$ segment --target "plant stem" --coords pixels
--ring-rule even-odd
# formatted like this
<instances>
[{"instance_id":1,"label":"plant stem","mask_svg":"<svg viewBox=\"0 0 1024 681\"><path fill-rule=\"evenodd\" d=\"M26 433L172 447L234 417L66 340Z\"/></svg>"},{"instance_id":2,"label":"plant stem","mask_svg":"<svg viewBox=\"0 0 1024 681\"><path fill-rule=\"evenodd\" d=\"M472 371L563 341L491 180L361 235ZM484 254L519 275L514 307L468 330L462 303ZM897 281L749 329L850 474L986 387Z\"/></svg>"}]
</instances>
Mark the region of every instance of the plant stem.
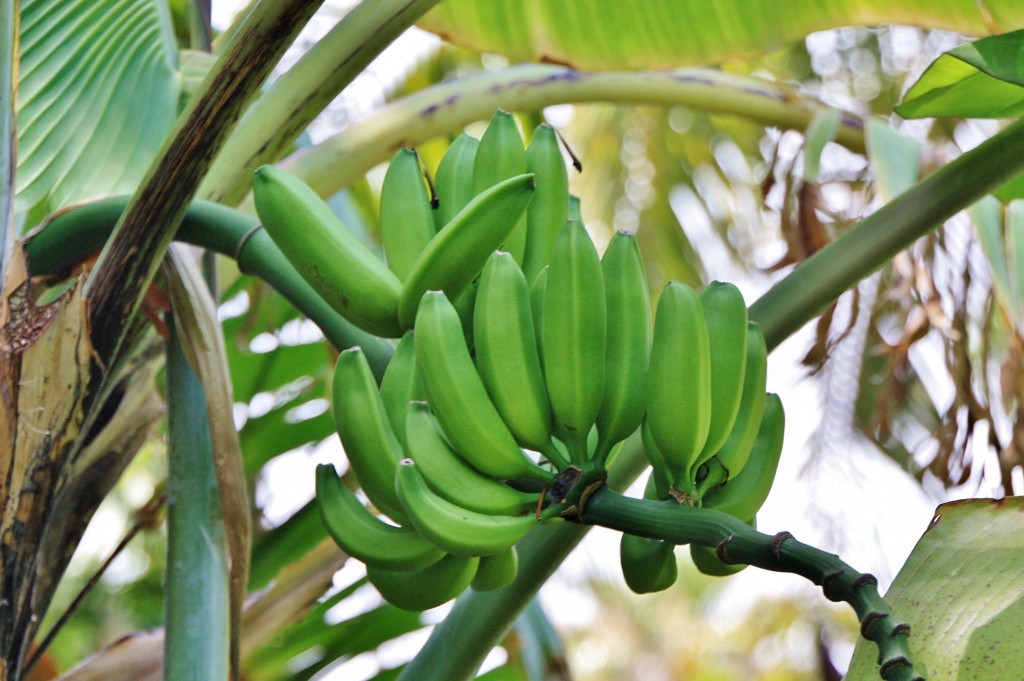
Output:
<instances>
[{"instance_id":1,"label":"plant stem","mask_svg":"<svg viewBox=\"0 0 1024 681\"><path fill-rule=\"evenodd\" d=\"M703 68L653 72L582 72L562 67L539 65L522 65L495 72L482 73L436 85L392 103L324 141L293 156L281 165L307 182L322 196L328 196L356 181L375 165L385 161L401 146L415 146L434 137L457 131L473 121L488 119L497 108L525 111L536 110L555 104L589 102L620 102L686 106L704 111L736 115L768 125L801 130L826 106L780 85ZM843 114L835 140L855 151L864 151L863 121L851 114Z\"/></svg>"},{"instance_id":2,"label":"plant stem","mask_svg":"<svg viewBox=\"0 0 1024 681\"><path fill-rule=\"evenodd\" d=\"M393 352L392 344L357 328L337 313L306 283L265 232L254 217L236 210L205 201L194 201L187 210L175 238L236 259L242 271L264 279L304 314L317 324L334 347L340 350L357 345L361 346L376 377L380 380ZM85 204L60 212L31 233L24 244L33 276L58 276L69 272L75 264L102 247L128 204L130 197L120 196Z\"/></svg>"},{"instance_id":3,"label":"plant stem","mask_svg":"<svg viewBox=\"0 0 1024 681\"><path fill-rule=\"evenodd\" d=\"M360 3L342 18L334 28L303 55L287 72L277 79L243 117L236 133L228 140L199 189L198 197L232 205L237 204L250 189L252 173L259 165L277 160L320 113L369 63L439 0L374 0Z\"/></svg>"},{"instance_id":4,"label":"plant stem","mask_svg":"<svg viewBox=\"0 0 1024 681\"><path fill-rule=\"evenodd\" d=\"M1013 123L988 140L944 166L858 223L854 228L799 265L750 307L750 318L759 323L770 350L818 315L843 293L880 268L899 252L952 217L1024 170L1024 119Z\"/></svg>"},{"instance_id":5,"label":"plant stem","mask_svg":"<svg viewBox=\"0 0 1024 681\"><path fill-rule=\"evenodd\" d=\"M829 600L846 602L854 609L861 624L862 635L878 644L882 678L891 681L923 678L914 673L907 644L910 629L908 625L895 619L877 590L877 582L873 576L857 572L834 555L798 542L787 531L771 536L757 532L736 518L723 513L668 501L653 501L626 497L604 487L592 495L582 512L580 521L641 536L667 540L677 544L695 544L715 548L719 558L725 563L750 565L773 571L797 574L820 586Z\"/></svg>"},{"instance_id":6,"label":"plant stem","mask_svg":"<svg viewBox=\"0 0 1024 681\"><path fill-rule=\"evenodd\" d=\"M228 676L230 651L228 553L217 478L213 461L213 450L203 386L185 357L175 324L169 323L170 337L167 346L168 462L168 550L165 595L165 623L164 678L170 681L221 681Z\"/></svg>"}]
</instances>

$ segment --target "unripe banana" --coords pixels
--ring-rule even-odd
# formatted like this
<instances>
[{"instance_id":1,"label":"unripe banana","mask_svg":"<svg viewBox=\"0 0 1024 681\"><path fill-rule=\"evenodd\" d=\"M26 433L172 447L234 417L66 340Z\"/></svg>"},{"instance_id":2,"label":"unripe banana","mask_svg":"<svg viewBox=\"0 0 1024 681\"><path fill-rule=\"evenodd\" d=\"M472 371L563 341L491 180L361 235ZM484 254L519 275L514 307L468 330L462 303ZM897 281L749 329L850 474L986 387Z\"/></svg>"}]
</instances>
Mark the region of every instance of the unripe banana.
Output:
<instances>
[{"instance_id":1,"label":"unripe banana","mask_svg":"<svg viewBox=\"0 0 1024 681\"><path fill-rule=\"evenodd\" d=\"M357 326L373 334L386 337L398 337L402 330L398 322L399 303L402 287L401 281L343 225L334 213L309 186L296 177L267 164L255 170L253 185L255 206L260 219L275 243L311 287L336 311Z\"/></svg>"},{"instance_id":2,"label":"unripe banana","mask_svg":"<svg viewBox=\"0 0 1024 681\"><path fill-rule=\"evenodd\" d=\"M766 397L767 357L768 353L764 338L757 324L753 322L748 322L747 333L748 338L743 393L734 426L727 439L714 457L727 472L727 478L738 476L745 466L755 441L764 411Z\"/></svg>"},{"instance_id":3,"label":"unripe banana","mask_svg":"<svg viewBox=\"0 0 1024 681\"><path fill-rule=\"evenodd\" d=\"M584 226L580 222L568 221L560 233L553 249L545 288L543 334L541 342L546 383L555 420L556 432L567 444L577 466L588 460L586 440L599 412L604 398L606 347L606 306L603 276L599 256Z\"/></svg>"},{"instance_id":4,"label":"unripe banana","mask_svg":"<svg viewBox=\"0 0 1024 681\"><path fill-rule=\"evenodd\" d=\"M600 437L594 459L604 461L614 445L629 436L641 425L645 412L645 383L651 343L652 329L649 294L643 260L633 234L620 231L614 235L602 259L607 311L607 330L604 398L596 423Z\"/></svg>"},{"instance_id":5,"label":"unripe banana","mask_svg":"<svg viewBox=\"0 0 1024 681\"><path fill-rule=\"evenodd\" d=\"M781 399L775 394L768 394L765 402L764 411L755 442L746 465L740 473L723 484L708 491L703 500L703 506L727 513L746 522L754 517L765 501L771 489L783 448L785 416Z\"/></svg>"},{"instance_id":6,"label":"unripe banana","mask_svg":"<svg viewBox=\"0 0 1024 681\"><path fill-rule=\"evenodd\" d=\"M448 439L459 454L471 465L485 475L500 479L527 477L549 483L553 478L551 473L540 468L523 454L489 397L468 351L457 313L442 291L429 291L423 297L416 320L416 349L417 363L430 404Z\"/></svg>"},{"instance_id":7,"label":"unripe banana","mask_svg":"<svg viewBox=\"0 0 1024 681\"><path fill-rule=\"evenodd\" d=\"M417 307L424 292L428 290L443 290L454 300L477 275L489 256L500 247L526 208L533 194L534 180L533 175L526 174L513 177L490 188L473 198L430 242L420 255L401 288L398 316L403 328L411 328L415 318Z\"/></svg>"},{"instance_id":8,"label":"unripe banana","mask_svg":"<svg viewBox=\"0 0 1024 681\"><path fill-rule=\"evenodd\" d=\"M690 544L691 557L694 564L701 573L710 576L729 576L737 573L746 568L746 564L725 563L720 560L715 548L694 544ZM747 523L756 530L756 517Z\"/></svg>"},{"instance_id":9,"label":"unripe banana","mask_svg":"<svg viewBox=\"0 0 1024 681\"><path fill-rule=\"evenodd\" d=\"M380 234L387 265L400 280L404 280L417 258L435 234L434 212L418 154L414 149L403 147L392 158L383 181L380 197Z\"/></svg>"},{"instance_id":10,"label":"unripe banana","mask_svg":"<svg viewBox=\"0 0 1024 681\"><path fill-rule=\"evenodd\" d=\"M670 470L665 462L664 456L655 442L650 430L649 420L645 418L641 427L642 440L645 454L652 467L651 479L656 486L657 493L654 498L661 500L668 499L671 489L677 489L674 473Z\"/></svg>"},{"instance_id":11,"label":"unripe banana","mask_svg":"<svg viewBox=\"0 0 1024 681\"><path fill-rule=\"evenodd\" d=\"M719 451L731 432L738 412L743 392L747 347L747 309L742 294L736 286L730 283L713 281L701 291L699 296L707 325L710 342L711 376L711 411L708 435L702 451L691 469L691 473L702 463Z\"/></svg>"},{"instance_id":12,"label":"unripe banana","mask_svg":"<svg viewBox=\"0 0 1024 681\"><path fill-rule=\"evenodd\" d=\"M398 608L411 611L422 611L439 606L461 594L469 585L478 571L480 559L476 557L447 555L433 564L417 570L405 571L382 570L371 567L367 567L367 578L377 589L383 598Z\"/></svg>"},{"instance_id":13,"label":"unripe banana","mask_svg":"<svg viewBox=\"0 0 1024 681\"><path fill-rule=\"evenodd\" d=\"M675 545L668 541L632 535L623 532L620 538L620 565L628 587L636 593L641 594L657 592L668 588L674 584L678 576L678 564L674 553ZM647 483L644 494L644 499L658 499L657 486L653 473Z\"/></svg>"},{"instance_id":14,"label":"unripe banana","mask_svg":"<svg viewBox=\"0 0 1024 681\"><path fill-rule=\"evenodd\" d=\"M516 515L536 509L541 495L522 492L484 475L467 464L449 445L425 402L411 402L408 406L408 414L405 420L407 430L408 454L416 463L418 469L431 488L441 496L465 508L482 513L497 515Z\"/></svg>"},{"instance_id":15,"label":"unripe banana","mask_svg":"<svg viewBox=\"0 0 1024 681\"><path fill-rule=\"evenodd\" d=\"M463 132L452 142L439 163L434 180L434 185L438 201L438 205L434 212L435 226L438 231L450 222L470 201L475 195L473 188L473 168L479 140Z\"/></svg>"},{"instance_id":16,"label":"unripe banana","mask_svg":"<svg viewBox=\"0 0 1024 681\"><path fill-rule=\"evenodd\" d=\"M527 172L526 152L523 145L523 141L513 115L503 110L497 110L490 120L487 128L480 140L474 160L473 177L473 191L478 194L507 179ZM503 250L510 252L518 263L522 264L526 242L526 214L521 214L516 217L516 223L502 246Z\"/></svg>"},{"instance_id":17,"label":"unripe banana","mask_svg":"<svg viewBox=\"0 0 1024 681\"><path fill-rule=\"evenodd\" d=\"M530 285L530 297L531 309L533 317L535 336L537 340L538 353L542 369L544 365L542 346L543 333L544 303L546 292L547 277L549 268L546 265L538 274Z\"/></svg>"},{"instance_id":18,"label":"unripe banana","mask_svg":"<svg viewBox=\"0 0 1024 681\"><path fill-rule=\"evenodd\" d=\"M392 570L413 570L435 563L446 554L422 537L410 527L398 527L380 520L365 507L337 474L333 466L321 463L316 470L316 496L322 519L328 532L342 550L369 566Z\"/></svg>"},{"instance_id":19,"label":"unripe banana","mask_svg":"<svg viewBox=\"0 0 1024 681\"><path fill-rule=\"evenodd\" d=\"M448 501L431 490L412 459L405 459L400 463L396 479L396 488L414 528L434 545L451 554L463 556L481 556L494 555L506 550L518 541L531 529L537 526L539 520L532 514L524 516L494 515L475 512Z\"/></svg>"},{"instance_id":20,"label":"unripe banana","mask_svg":"<svg viewBox=\"0 0 1024 681\"><path fill-rule=\"evenodd\" d=\"M647 419L653 439L661 453L677 489L692 495L693 483L690 472L707 439L711 413L711 366L709 337L702 307L698 296L687 284L671 281L663 289L657 308L646 386L647 398Z\"/></svg>"},{"instance_id":21,"label":"unripe banana","mask_svg":"<svg viewBox=\"0 0 1024 681\"><path fill-rule=\"evenodd\" d=\"M540 270L547 264L555 239L568 218L568 175L556 131L548 124L541 124L535 129L526 153L526 170L536 176L537 187L534 196L527 210L526 239L522 267L528 281L532 281Z\"/></svg>"},{"instance_id":22,"label":"unripe banana","mask_svg":"<svg viewBox=\"0 0 1024 681\"><path fill-rule=\"evenodd\" d=\"M518 552L514 545L495 555L481 557L477 572L470 585L473 590L482 592L494 590L511 584L516 578L518 571Z\"/></svg>"},{"instance_id":23,"label":"unripe banana","mask_svg":"<svg viewBox=\"0 0 1024 681\"><path fill-rule=\"evenodd\" d=\"M405 515L394 489L395 473L398 461L402 458L402 450L389 422L374 376L361 349L354 347L340 353L334 370L332 393L332 408L336 426L348 460L369 500L384 513L404 525Z\"/></svg>"},{"instance_id":24,"label":"unripe banana","mask_svg":"<svg viewBox=\"0 0 1024 681\"><path fill-rule=\"evenodd\" d=\"M582 222L581 201L579 197L574 195L569 195L568 220L576 220Z\"/></svg>"},{"instance_id":25,"label":"unripe banana","mask_svg":"<svg viewBox=\"0 0 1024 681\"><path fill-rule=\"evenodd\" d=\"M674 584L678 576L677 560L674 552L675 546L667 541L622 533L620 540L620 565L627 585L634 593L643 594L665 590Z\"/></svg>"},{"instance_id":26,"label":"unripe banana","mask_svg":"<svg viewBox=\"0 0 1024 681\"><path fill-rule=\"evenodd\" d=\"M414 331L407 331L400 340L382 378L380 386L380 396L392 430L402 449L406 449L405 419L408 405L411 401L427 399L416 364Z\"/></svg>"},{"instance_id":27,"label":"unripe banana","mask_svg":"<svg viewBox=\"0 0 1024 681\"><path fill-rule=\"evenodd\" d=\"M473 323L476 363L480 377L497 410L520 445L536 451L547 452L551 446L551 411L540 361L530 302L530 294L523 272L509 253L497 250L488 260L483 270L477 292Z\"/></svg>"}]
</instances>

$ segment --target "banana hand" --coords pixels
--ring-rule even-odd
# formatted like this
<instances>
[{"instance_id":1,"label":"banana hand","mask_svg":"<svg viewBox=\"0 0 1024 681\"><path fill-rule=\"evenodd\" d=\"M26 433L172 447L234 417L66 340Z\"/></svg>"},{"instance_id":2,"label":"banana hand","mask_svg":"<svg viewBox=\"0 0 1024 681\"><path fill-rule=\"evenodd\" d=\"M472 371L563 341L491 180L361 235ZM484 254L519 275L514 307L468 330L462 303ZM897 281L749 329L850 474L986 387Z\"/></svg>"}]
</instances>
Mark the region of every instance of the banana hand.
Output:
<instances>
[{"instance_id":1,"label":"banana hand","mask_svg":"<svg viewBox=\"0 0 1024 681\"><path fill-rule=\"evenodd\" d=\"M482 473L497 479L532 478L548 483L554 478L551 473L537 466L524 455L491 401L469 354L458 315L443 292L432 291L425 294L419 308L415 332L417 362L430 405L445 434L456 450L467 462Z\"/></svg>"}]
</instances>

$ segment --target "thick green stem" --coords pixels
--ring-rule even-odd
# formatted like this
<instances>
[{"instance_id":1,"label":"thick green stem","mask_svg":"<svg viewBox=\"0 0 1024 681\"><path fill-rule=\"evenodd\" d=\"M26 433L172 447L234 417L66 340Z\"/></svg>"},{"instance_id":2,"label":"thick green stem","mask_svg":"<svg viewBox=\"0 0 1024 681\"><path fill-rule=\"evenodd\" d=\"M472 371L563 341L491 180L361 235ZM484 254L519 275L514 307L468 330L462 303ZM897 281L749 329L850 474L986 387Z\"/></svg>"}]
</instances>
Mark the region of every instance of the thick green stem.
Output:
<instances>
[{"instance_id":1,"label":"thick green stem","mask_svg":"<svg viewBox=\"0 0 1024 681\"><path fill-rule=\"evenodd\" d=\"M237 259L241 270L265 280L319 326L329 341L340 350L356 345L361 346L379 382L394 350L391 343L358 329L332 309L304 280L279 250L254 217L236 210L205 201L195 201L187 210L175 238ZM129 201L129 197L121 196L81 205L62 212L34 231L24 243L33 276L63 275L88 255L102 248Z\"/></svg>"},{"instance_id":2,"label":"thick green stem","mask_svg":"<svg viewBox=\"0 0 1024 681\"><path fill-rule=\"evenodd\" d=\"M185 357L173 322L167 347L168 449L168 546L165 609L166 630L164 660L164 678L170 681L222 681L228 676L230 644L229 614L230 610L228 552L221 510L220 496L213 458L213 449L203 385Z\"/></svg>"},{"instance_id":3,"label":"thick green stem","mask_svg":"<svg viewBox=\"0 0 1024 681\"><path fill-rule=\"evenodd\" d=\"M232 205L238 203L250 188L252 172L260 165L278 159L330 102L385 48L439 0L374 0L360 3L274 83L243 117L237 131L227 143L199 189L198 197Z\"/></svg>"},{"instance_id":4,"label":"thick green stem","mask_svg":"<svg viewBox=\"0 0 1024 681\"><path fill-rule=\"evenodd\" d=\"M497 108L527 112L556 104L590 102L615 102L686 106L709 112L728 114L787 129L803 129L826 106L783 86L703 68L653 72L582 72L562 67L523 64L500 71L477 74L434 86L397 101L326 140L292 157L282 165L309 183L322 196L328 196L356 181L375 165L385 161L401 146L416 146L436 136L452 133L475 121L488 119ZM844 114L835 140L855 151L864 150L863 122L851 114Z\"/></svg>"},{"instance_id":5,"label":"thick green stem","mask_svg":"<svg viewBox=\"0 0 1024 681\"><path fill-rule=\"evenodd\" d=\"M1024 119L1010 125L993 137L949 163L860 222L851 230L798 266L750 307L750 318L759 323L769 348L772 349L818 315L843 293L880 268L899 252L952 217L1024 170Z\"/></svg>"},{"instance_id":6,"label":"thick green stem","mask_svg":"<svg viewBox=\"0 0 1024 681\"><path fill-rule=\"evenodd\" d=\"M750 565L773 571L797 574L821 586L828 600L847 602L856 612L864 637L878 644L882 678L888 681L919 679L910 661L907 639L911 631L908 625L895 619L877 590L877 582L873 576L857 572L834 555L798 542L787 531L771 536L757 532L736 518L723 513L668 501L652 501L626 497L604 487L591 496L581 515L581 521L641 536L667 540L677 544L695 544L715 548L718 556L725 563Z\"/></svg>"}]
</instances>

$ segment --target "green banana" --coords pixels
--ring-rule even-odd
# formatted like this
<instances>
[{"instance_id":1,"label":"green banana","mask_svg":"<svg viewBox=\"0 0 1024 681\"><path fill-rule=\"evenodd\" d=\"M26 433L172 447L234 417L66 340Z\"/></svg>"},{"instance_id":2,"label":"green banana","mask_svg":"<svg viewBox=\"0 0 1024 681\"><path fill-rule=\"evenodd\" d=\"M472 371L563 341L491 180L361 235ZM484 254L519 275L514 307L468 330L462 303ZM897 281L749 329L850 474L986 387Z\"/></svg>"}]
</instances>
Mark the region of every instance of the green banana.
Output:
<instances>
[{"instance_id":1,"label":"green banana","mask_svg":"<svg viewBox=\"0 0 1024 681\"><path fill-rule=\"evenodd\" d=\"M604 398L606 347L606 306L602 268L597 252L583 224L569 220L562 229L554 246L548 270L543 307L544 318L541 341L546 382L557 433L569 447L574 463L581 465L589 458L586 445L587 438L600 410Z\"/></svg>"},{"instance_id":2,"label":"green banana","mask_svg":"<svg viewBox=\"0 0 1024 681\"><path fill-rule=\"evenodd\" d=\"M405 420L407 430L408 454L416 463L418 469L429 486L441 496L458 505L477 512L498 515L516 515L536 509L541 495L522 492L484 475L467 464L449 445L425 402L410 402Z\"/></svg>"},{"instance_id":3,"label":"green banana","mask_svg":"<svg viewBox=\"0 0 1024 681\"><path fill-rule=\"evenodd\" d=\"M691 471L717 453L729 436L735 422L743 393L747 348L747 309L742 294L736 286L730 283L714 281L707 285L699 295L707 326L710 343L711 377L711 412L707 440Z\"/></svg>"},{"instance_id":4,"label":"green banana","mask_svg":"<svg viewBox=\"0 0 1024 681\"><path fill-rule=\"evenodd\" d=\"M401 571L379 569L371 567L367 567L367 578L375 586L382 597L396 607L411 611L422 611L439 606L461 594L470 584L478 571L480 559L476 557L447 555L433 564L417 570Z\"/></svg>"},{"instance_id":5,"label":"green banana","mask_svg":"<svg viewBox=\"0 0 1024 681\"><path fill-rule=\"evenodd\" d=\"M570 194L569 198L568 213L568 219L573 220L582 221L581 204L580 197Z\"/></svg>"},{"instance_id":6,"label":"green banana","mask_svg":"<svg viewBox=\"0 0 1024 681\"><path fill-rule=\"evenodd\" d=\"M538 518L532 514L524 516L492 515L469 510L445 499L433 491L420 473L417 464L411 459L405 459L400 462L396 480L396 488L413 526L422 536L447 553L463 556L479 556L494 555L507 549L522 538L528 531L538 525Z\"/></svg>"},{"instance_id":7,"label":"green banana","mask_svg":"<svg viewBox=\"0 0 1024 681\"><path fill-rule=\"evenodd\" d=\"M476 362L479 374L497 410L520 445L546 453L551 447L551 410L540 362L530 303L530 294L524 274L509 252L497 251L490 256L484 267L477 292L473 324Z\"/></svg>"},{"instance_id":8,"label":"green banana","mask_svg":"<svg viewBox=\"0 0 1024 681\"><path fill-rule=\"evenodd\" d=\"M673 544L667 541L623 533L620 538L620 565L627 585L634 593L643 594L665 590L674 584L678 576L678 567Z\"/></svg>"},{"instance_id":9,"label":"green banana","mask_svg":"<svg viewBox=\"0 0 1024 681\"><path fill-rule=\"evenodd\" d=\"M747 522L754 517L765 501L771 489L783 448L785 416L781 398L771 392L766 399L762 418L755 442L746 465L739 474L717 487L710 489L703 498L703 507L725 512Z\"/></svg>"},{"instance_id":10,"label":"green banana","mask_svg":"<svg viewBox=\"0 0 1024 681\"><path fill-rule=\"evenodd\" d=\"M354 347L340 353L335 366L332 390L332 408L336 426L348 460L369 500L384 513L396 521L404 524L405 515L394 489L394 480L397 463L402 457L402 450L389 422L374 376L361 349Z\"/></svg>"},{"instance_id":11,"label":"green banana","mask_svg":"<svg viewBox=\"0 0 1024 681\"><path fill-rule=\"evenodd\" d=\"M535 129L526 153L526 170L535 175L537 186L534 197L527 209L525 250L522 262L522 269L528 281L532 281L540 270L547 264L555 239L568 218L568 174L556 132L551 126L543 123Z\"/></svg>"},{"instance_id":12,"label":"green banana","mask_svg":"<svg viewBox=\"0 0 1024 681\"><path fill-rule=\"evenodd\" d=\"M400 340L382 378L380 386L380 396L392 430L402 449L406 448L405 418L408 404L413 400L424 400L426 396L416 364L414 331L407 331Z\"/></svg>"},{"instance_id":13,"label":"green banana","mask_svg":"<svg viewBox=\"0 0 1024 681\"><path fill-rule=\"evenodd\" d=\"M462 458L483 474L500 479L527 477L550 483L553 478L552 474L536 465L524 455L491 401L469 354L458 315L444 293L439 291L429 291L423 297L416 320L416 349L417 363L430 404L448 439Z\"/></svg>"},{"instance_id":14,"label":"green banana","mask_svg":"<svg viewBox=\"0 0 1024 681\"><path fill-rule=\"evenodd\" d=\"M333 212L310 187L296 177L269 165L263 165L254 172L253 189L256 210L263 225L275 243L311 287L336 311L357 326L378 336L397 337L403 332L397 316L403 283L339 221Z\"/></svg>"},{"instance_id":15,"label":"green banana","mask_svg":"<svg viewBox=\"0 0 1024 681\"><path fill-rule=\"evenodd\" d=\"M492 115L487 128L481 138L474 158L473 177L473 192L478 195L491 187L510 178L527 172L526 152L514 116L510 113L499 109ZM502 248L511 253L519 264L523 262L526 240L526 216L518 213L515 224L508 234Z\"/></svg>"},{"instance_id":16,"label":"green banana","mask_svg":"<svg viewBox=\"0 0 1024 681\"><path fill-rule=\"evenodd\" d=\"M380 237L387 265L400 280L404 280L419 255L435 234L434 212L418 154L414 149L403 147L396 152L389 165L384 178L380 195Z\"/></svg>"},{"instance_id":17,"label":"green banana","mask_svg":"<svg viewBox=\"0 0 1024 681\"><path fill-rule=\"evenodd\" d=\"M674 474L666 465L664 456L655 442L650 430L649 420L645 418L641 427L641 433L645 454L652 467L652 480L656 485L657 493L654 498L662 500L668 499L671 491L677 488Z\"/></svg>"},{"instance_id":18,"label":"green banana","mask_svg":"<svg viewBox=\"0 0 1024 681\"><path fill-rule=\"evenodd\" d=\"M328 464L319 464L316 470L316 499L325 528L341 549L351 556L372 567L393 570L408 570L417 569L435 563L446 554L409 527L400 527L386 523L375 516L365 507L337 474L333 466Z\"/></svg>"},{"instance_id":19,"label":"green banana","mask_svg":"<svg viewBox=\"0 0 1024 681\"><path fill-rule=\"evenodd\" d=\"M619 231L613 237L602 259L607 311L607 330L604 399L596 422L600 437L594 459L604 461L614 445L629 436L641 425L645 412L645 384L652 332L649 294L643 261L634 234Z\"/></svg>"},{"instance_id":20,"label":"green banana","mask_svg":"<svg viewBox=\"0 0 1024 681\"><path fill-rule=\"evenodd\" d=\"M724 563L719 558L715 548L690 543L690 553L694 564L701 573L710 576L729 576L737 573L749 566L745 564ZM747 523L756 530L756 517Z\"/></svg>"},{"instance_id":21,"label":"green banana","mask_svg":"<svg viewBox=\"0 0 1024 681\"><path fill-rule=\"evenodd\" d=\"M438 205L434 212L435 226L438 231L450 222L469 202L475 195L473 188L473 168L479 140L463 132L452 142L439 163L434 180L434 185L438 200Z\"/></svg>"},{"instance_id":22,"label":"green banana","mask_svg":"<svg viewBox=\"0 0 1024 681\"><path fill-rule=\"evenodd\" d=\"M491 591L511 584L515 579L518 573L518 552L516 546L512 546L496 555L481 557L477 572L470 585L474 591Z\"/></svg>"},{"instance_id":23,"label":"green banana","mask_svg":"<svg viewBox=\"0 0 1024 681\"><path fill-rule=\"evenodd\" d=\"M767 357L768 352L763 335L755 322L748 322L746 364L743 392L735 423L729 437L714 456L727 472L727 477L735 477L742 471L746 464L758 432L764 410L766 397Z\"/></svg>"},{"instance_id":24,"label":"green banana","mask_svg":"<svg viewBox=\"0 0 1024 681\"><path fill-rule=\"evenodd\" d=\"M424 292L428 290L444 290L452 300L457 298L477 275L492 252L498 249L525 210L533 194L534 176L523 173L491 187L471 200L427 245L409 272L401 289L398 307L398 317L403 329L411 328L415 318L417 307Z\"/></svg>"},{"instance_id":25,"label":"green banana","mask_svg":"<svg viewBox=\"0 0 1024 681\"><path fill-rule=\"evenodd\" d=\"M678 576L678 566L675 554L675 544L667 541L623 533L620 538L620 565L628 587L637 594L644 594L665 590L674 584ZM657 486L653 473L648 479L644 494L645 499L658 499Z\"/></svg>"},{"instance_id":26,"label":"green banana","mask_svg":"<svg viewBox=\"0 0 1024 681\"><path fill-rule=\"evenodd\" d=\"M711 413L711 372L710 345L705 318L699 298L692 288L683 283L672 281L662 291L657 308L646 384L647 404L647 419L653 439L661 453L677 489L692 495L694 487L690 472L707 439Z\"/></svg>"},{"instance_id":27,"label":"green banana","mask_svg":"<svg viewBox=\"0 0 1024 681\"><path fill-rule=\"evenodd\" d=\"M538 356L543 370L544 362L542 349L544 308L544 301L546 293L546 285L549 268L546 265L536 276L530 286L530 301L534 324L535 338L536 336L538 347Z\"/></svg>"}]
</instances>

